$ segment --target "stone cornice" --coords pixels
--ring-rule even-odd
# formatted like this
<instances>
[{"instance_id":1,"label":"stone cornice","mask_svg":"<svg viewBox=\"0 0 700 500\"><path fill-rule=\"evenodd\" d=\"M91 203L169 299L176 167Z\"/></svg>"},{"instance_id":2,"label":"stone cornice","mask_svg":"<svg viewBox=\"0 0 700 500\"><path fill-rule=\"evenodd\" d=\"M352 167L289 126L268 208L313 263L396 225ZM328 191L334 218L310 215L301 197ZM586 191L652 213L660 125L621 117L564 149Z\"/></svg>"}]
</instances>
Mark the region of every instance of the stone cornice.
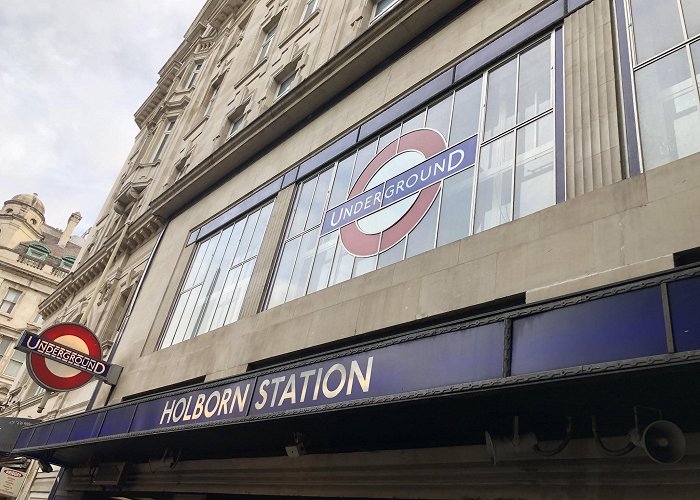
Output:
<instances>
[{"instance_id":1,"label":"stone cornice","mask_svg":"<svg viewBox=\"0 0 700 500\"><path fill-rule=\"evenodd\" d=\"M373 23L358 37L274 104L192 169L189 173L151 202L151 207L154 213L166 219L177 213L224 179L228 178L262 151L284 137L289 132L371 71L385 63L387 56L400 50L408 43L461 4L463 0L442 0L438 3L427 0L402 1L382 18ZM297 157L294 162L302 159Z\"/></svg>"},{"instance_id":2,"label":"stone cornice","mask_svg":"<svg viewBox=\"0 0 700 500\"><path fill-rule=\"evenodd\" d=\"M83 289L102 273L109 259L111 253L119 238L122 226L119 226L108 240L86 261L81 263L79 267L60 282L56 290L39 305L39 309L44 317L48 317L62 307L69 298ZM149 211L131 223L126 235L119 249L117 257L132 252L150 239L163 225L162 220Z\"/></svg>"},{"instance_id":3,"label":"stone cornice","mask_svg":"<svg viewBox=\"0 0 700 500\"><path fill-rule=\"evenodd\" d=\"M197 49L200 40L205 31L208 23L218 29L232 14L242 7L246 0L208 0L186 33L182 42L158 73L160 77L155 88L134 115L136 123L140 129L147 123L152 114L160 105L167 95L183 63L189 54Z\"/></svg>"},{"instance_id":4,"label":"stone cornice","mask_svg":"<svg viewBox=\"0 0 700 500\"><path fill-rule=\"evenodd\" d=\"M28 267L16 262L7 261L0 258L0 270L5 271L9 274L21 277L53 288L59 283L60 278L38 271L34 268Z\"/></svg>"}]
</instances>

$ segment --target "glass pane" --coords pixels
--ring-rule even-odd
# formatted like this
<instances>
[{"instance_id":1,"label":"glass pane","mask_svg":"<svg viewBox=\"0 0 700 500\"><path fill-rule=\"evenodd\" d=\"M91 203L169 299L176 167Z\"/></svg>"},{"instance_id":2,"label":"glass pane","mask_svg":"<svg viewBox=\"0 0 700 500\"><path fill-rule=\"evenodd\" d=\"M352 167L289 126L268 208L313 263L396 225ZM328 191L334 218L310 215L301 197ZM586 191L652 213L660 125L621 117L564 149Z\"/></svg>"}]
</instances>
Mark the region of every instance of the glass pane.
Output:
<instances>
[{"instance_id":1,"label":"glass pane","mask_svg":"<svg viewBox=\"0 0 700 500\"><path fill-rule=\"evenodd\" d=\"M315 248L318 240L319 228L303 235L291 278L285 302L300 297L305 294L309 277L315 254Z\"/></svg>"},{"instance_id":2,"label":"glass pane","mask_svg":"<svg viewBox=\"0 0 700 500\"><path fill-rule=\"evenodd\" d=\"M229 324L234 321L236 321L239 317L246 291L255 265L256 259L252 259L241 266L241 271L232 299L230 308L226 317L225 324Z\"/></svg>"},{"instance_id":3,"label":"glass pane","mask_svg":"<svg viewBox=\"0 0 700 500\"><path fill-rule=\"evenodd\" d=\"M403 135L411 131L424 127L425 120L426 114L426 110L413 117L408 119L403 122L401 134Z\"/></svg>"},{"instance_id":4,"label":"glass pane","mask_svg":"<svg viewBox=\"0 0 700 500\"><path fill-rule=\"evenodd\" d=\"M520 55L520 74L518 82L518 123L523 122L548 110L552 107L551 100L551 44L548 40Z\"/></svg>"},{"instance_id":5,"label":"glass pane","mask_svg":"<svg viewBox=\"0 0 700 500\"><path fill-rule=\"evenodd\" d=\"M328 207L334 207L340 204L346 200L349 187L352 176L352 172L354 164L354 154L342 160L338 164L337 169L329 202Z\"/></svg>"},{"instance_id":6,"label":"glass pane","mask_svg":"<svg viewBox=\"0 0 700 500\"><path fill-rule=\"evenodd\" d=\"M377 266L378 269L389 265L398 262L404 258L404 249L406 242L405 238L398 243L392 247L385 251L380 253L378 257Z\"/></svg>"},{"instance_id":7,"label":"glass pane","mask_svg":"<svg viewBox=\"0 0 700 500\"><path fill-rule=\"evenodd\" d=\"M172 345L173 339L183 315L184 309L190 295L190 291L187 291L179 297L178 301L163 339L161 347L164 348Z\"/></svg>"},{"instance_id":8,"label":"glass pane","mask_svg":"<svg viewBox=\"0 0 700 500\"><path fill-rule=\"evenodd\" d=\"M215 311L211 326L211 329L215 329L223 326L228 311L230 307L234 291L243 266L238 266L228 271L220 298Z\"/></svg>"},{"instance_id":9,"label":"glass pane","mask_svg":"<svg viewBox=\"0 0 700 500\"><path fill-rule=\"evenodd\" d=\"M288 237L294 236L302 232L305 226L311 204L313 200L313 196L317 182L319 176L316 176L303 184L296 204L295 211Z\"/></svg>"},{"instance_id":10,"label":"glass pane","mask_svg":"<svg viewBox=\"0 0 700 500\"><path fill-rule=\"evenodd\" d=\"M293 270L296 257L302 237L298 237L285 244L279 264L272 291L269 300L268 307L272 307L284 303Z\"/></svg>"},{"instance_id":11,"label":"glass pane","mask_svg":"<svg viewBox=\"0 0 700 500\"><path fill-rule=\"evenodd\" d=\"M338 243L329 282L329 286L348 280L352 274L354 260L354 256L348 253L340 240Z\"/></svg>"},{"instance_id":12,"label":"glass pane","mask_svg":"<svg viewBox=\"0 0 700 500\"><path fill-rule=\"evenodd\" d=\"M449 133L450 118L452 110L452 103L453 95L451 95L432 106L428 108L426 123L426 128L431 128L436 130L442 134L446 141Z\"/></svg>"},{"instance_id":13,"label":"glass pane","mask_svg":"<svg viewBox=\"0 0 700 500\"><path fill-rule=\"evenodd\" d=\"M438 199L437 197L423 218L413 230L409 233L407 242L406 255L406 259L423 252L433 249L435 246L435 240L437 220L438 210Z\"/></svg>"},{"instance_id":14,"label":"glass pane","mask_svg":"<svg viewBox=\"0 0 700 500\"><path fill-rule=\"evenodd\" d=\"M377 142L376 140L363 147L358 150L356 162L353 173L351 186L353 185L361 173L375 155L377 151Z\"/></svg>"},{"instance_id":15,"label":"glass pane","mask_svg":"<svg viewBox=\"0 0 700 500\"><path fill-rule=\"evenodd\" d=\"M637 62L642 62L668 49L684 40L680 17L678 10L677 0L631 0L631 6Z\"/></svg>"},{"instance_id":16,"label":"glass pane","mask_svg":"<svg viewBox=\"0 0 700 500\"><path fill-rule=\"evenodd\" d=\"M516 142L516 160L514 210L514 218L519 218L543 209L555 203L554 180L554 120L552 113L518 130Z\"/></svg>"},{"instance_id":17,"label":"glass pane","mask_svg":"<svg viewBox=\"0 0 700 500\"><path fill-rule=\"evenodd\" d=\"M516 79L517 61L514 59L488 74L487 94L487 102L484 137L486 139L493 137L507 130L515 125L515 107Z\"/></svg>"},{"instance_id":18,"label":"glass pane","mask_svg":"<svg viewBox=\"0 0 700 500\"><path fill-rule=\"evenodd\" d=\"M183 311L182 318L173 337L172 344L175 344L185 340L185 335L188 326L192 318L192 314L198 297L201 290L201 285L191 290L184 309Z\"/></svg>"},{"instance_id":19,"label":"glass pane","mask_svg":"<svg viewBox=\"0 0 700 500\"><path fill-rule=\"evenodd\" d=\"M382 135L379 140L378 147L377 151L381 151L385 147L393 141L399 137L401 128L400 126L395 128Z\"/></svg>"},{"instance_id":20,"label":"glass pane","mask_svg":"<svg viewBox=\"0 0 700 500\"><path fill-rule=\"evenodd\" d=\"M473 186L474 168L472 167L449 178L443 182L441 207L437 241L438 247L468 236L471 217L472 193Z\"/></svg>"},{"instance_id":21,"label":"glass pane","mask_svg":"<svg viewBox=\"0 0 700 500\"><path fill-rule=\"evenodd\" d=\"M456 92L452 121L449 144L454 145L477 133L480 119L482 80L480 78Z\"/></svg>"},{"instance_id":22,"label":"glass pane","mask_svg":"<svg viewBox=\"0 0 700 500\"><path fill-rule=\"evenodd\" d=\"M644 165L646 169L651 169L700 150L700 121L698 111L697 94L691 75L686 50L682 49L671 54L648 66L636 71L637 96L640 119L640 130Z\"/></svg>"},{"instance_id":23,"label":"glass pane","mask_svg":"<svg viewBox=\"0 0 700 500\"><path fill-rule=\"evenodd\" d=\"M194 284L199 284L203 282L211 266L212 261L216 253L219 246L219 242L221 239L221 233L218 234L210 239L210 243L204 256L204 258L195 279ZM225 241L222 247L227 243ZM221 256L221 253L218 254Z\"/></svg>"},{"instance_id":24,"label":"glass pane","mask_svg":"<svg viewBox=\"0 0 700 500\"><path fill-rule=\"evenodd\" d=\"M327 287L337 243L339 232L336 231L322 237L319 242L308 288L308 294Z\"/></svg>"},{"instance_id":25,"label":"glass pane","mask_svg":"<svg viewBox=\"0 0 700 500\"><path fill-rule=\"evenodd\" d=\"M681 0L682 7L687 31L690 38L700 34L700 2L697 0Z\"/></svg>"},{"instance_id":26,"label":"glass pane","mask_svg":"<svg viewBox=\"0 0 700 500\"><path fill-rule=\"evenodd\" d=\"M511 194L512 172L514 157L514 140L515 134L511 133L483 147L479 164L479 174L477 190L475 221L475 232L483 231L509 221L511 217Z\"/></svg>"},{"instance_id":27,"label":"glass pane","mask_svg":"<svg viewBox=\"0 0 700 500\"><path fill-rule=\"evenodd\" d=\"M247 259L257 255L259 251L271 212L273 207L273 202L260 209L260 213L252 239L245 258Z\"/></svg>"},{"instance_id":28,"label":"glass pane","mask_svg":"<svg viewBox=\"0 0 700 500\"><path fill-rule=\"evenodd\" d=\"M329 169L319 175L317 185L311 206L309 212L309 216L307 220L305 228L307 229L319 224L321 221L330 185L333 175L333 169Z\"/></svg>"},{"instance_id":29,"label":"glass pane","mask_svg":"<svg viewBox=\"0 0 700 500\"><path fill-rule=\"evenodd\" d=\"M233 261L233 265L236 265L244 260L249 247L260 215L260 211L256 211L248 216L238 249L237 250Z\"/></svg>"},{"instance_id":30,"label":"glass pane","mask_svg":"<svg viewBox=\"0 0 700 500\"><path fill-rule=\"evenodd\" d=\"M373 271L375 268L377 258L375 255L370 257L365 257L363 258L359 257L355 259L352 276L355 277L360 276L369 272Z\"/></svg>"},{"instance_id":31,"label":"glass pane","mask_svg":"<svg viewBox=\"0 0 700 500\"><path fill-rule=\"evenodd\" d=\"M212 239L208 239L200 244L200 245L197 249L196 253L189 270L183 289L188 289L192 287L195 283L195 279L198 274L200 268L205 257L208 247Z\"/></svg>"}]
</instances>

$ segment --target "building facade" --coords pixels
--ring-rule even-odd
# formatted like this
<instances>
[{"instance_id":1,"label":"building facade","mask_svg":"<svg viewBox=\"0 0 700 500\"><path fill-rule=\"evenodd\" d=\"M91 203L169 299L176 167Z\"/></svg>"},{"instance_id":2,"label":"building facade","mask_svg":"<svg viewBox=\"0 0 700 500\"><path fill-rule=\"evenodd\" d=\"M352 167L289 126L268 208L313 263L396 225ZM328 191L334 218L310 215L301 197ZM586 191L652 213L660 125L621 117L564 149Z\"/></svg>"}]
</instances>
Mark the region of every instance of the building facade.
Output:
<instances>
[{"instance_id":1,"label":"building facade","mask_svg":"<svg viewBox=\"0 0 700 500\"><path fill-rule=\"evenodd\" d=\"M222 498L226 495L411 498L689 498L697 490L700 450L695 375L700 354L698 218L693 215L700 204L700 11L691 0L428 1L209 0L160 74L157 87L135 115L141 132L104 207L79 266L40 307L52 323L78 314L106 342L108 360L125 367L116 387L93 384L65 398L86 401L80 416L63 416L21 432L15 452L65 467L55 492L56 498Z\"/></svg>"}]
</instances>

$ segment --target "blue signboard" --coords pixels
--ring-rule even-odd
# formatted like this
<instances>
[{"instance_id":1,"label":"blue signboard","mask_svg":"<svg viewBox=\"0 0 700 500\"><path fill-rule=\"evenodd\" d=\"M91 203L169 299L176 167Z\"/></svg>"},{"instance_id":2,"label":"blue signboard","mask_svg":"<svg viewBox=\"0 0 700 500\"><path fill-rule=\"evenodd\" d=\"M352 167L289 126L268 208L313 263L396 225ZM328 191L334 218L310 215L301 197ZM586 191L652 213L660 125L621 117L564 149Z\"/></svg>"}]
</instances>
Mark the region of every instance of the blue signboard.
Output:
<instances>
[{"instance_id":1,"label":"blue signboard","mask_svg":"<svg viewBox=\"0 0 700 500\"><path fill-rule=\"evenodd\" d=\"M460 392L485 384L495 387L550 372L555 379L565 371L582 367L589 373L630 361L637 367L644 358L651 364L673 361L672 337L678 350L699 349L700 316L695 305L700 299L700 276L661 285L662 281L629 290L623 287L612 293L605 291L542 306L525 307L493 318L410 334L317 359L160 395L106 408L75 417L45 423L22 430L14 448L15 453L88 441L238 422L309 410L314 411L406 398L425 397L435 393ZM669 287L665 295L661 286Z\"/></svg>"}]
</instances>

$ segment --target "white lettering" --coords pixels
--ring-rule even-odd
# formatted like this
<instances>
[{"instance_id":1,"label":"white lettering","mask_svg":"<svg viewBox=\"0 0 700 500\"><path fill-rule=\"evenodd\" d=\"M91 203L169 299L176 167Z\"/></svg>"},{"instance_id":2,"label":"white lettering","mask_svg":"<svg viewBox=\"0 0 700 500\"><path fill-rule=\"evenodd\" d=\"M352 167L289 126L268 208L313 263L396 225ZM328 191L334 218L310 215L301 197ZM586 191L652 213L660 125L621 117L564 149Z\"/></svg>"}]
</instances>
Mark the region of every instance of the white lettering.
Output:
<instances>
[{"instance_id":1,"label":"white lettering","mask_svg":"<svg viewBox=\"0 0 700 500\"><path fill-rule=\"evenodd\" d=\"M289 379L281 396L277 406L282 406L285 399L289 399L292 405L296 403L295 376L292 373Z\"/></svg>"},{"instance_id":2,"label":"white lettering","mask_svg":"<svg viewBox=\"0 0 700 500\"><path fill-rule=\"evenodd\" d=\"M275 403L278 391L279 385L279 384L285 380L284 376L280 377L272 378L271 383L274 384L274 389L270 404L270 407L273 407Z\"/></svg>"},{"instance_id":3,"label":"white lettering","mask_svg":"<svg viewBox=\"0 0 700 500\"><path fill-rule=\"evenodd\" d=\"M265 388L270 384L270 380L266 379L261 382L259 389L259 393L262 398L262 400L255 403L255 409L260 410L265 406L267 399L267 392Z\"/></svg>"},{"instance_id":4,"label":"white lettering","mask_svg":"<svg viewBox=\"0 0 700 500\"><path fill-rule=\"evenodd\" d=\"M315 374L315 370L308 370L310 371L305 371L300 373L300 377L304 379L302 389L300 400L300 402L304 402L305 401L305 397L308 384L308 381L309 377Z\"/></svg>"},{"instance_id":5,"label":"white lettering","mask_svg":"<svg viewBox=\"0 0 700 500\"><path fill-rule=\"evenodd\" d=\"M192 416L192 419L195 420L199 419L202 414L204 410L204 406L203 404L206 398L206 396L200 393L197 396Z\"/></svg>"},{"instance_id":6,"label":"white lettering","mask_svg":"<svg viewBox=\"0 0 700 500\"><path fill-rule=\"evenodd\" d=\"M367 361L367 367L363 376L363 374L357 361L354 359L351 363L350 372L346 394L351 396L354 380L357 376L358 382L363 392L368 392L370 384L373 362L373 356L370 356Z\"/></svg>"},{"instance_id":7,"label":"white lettering","mask_svg":"<svg viewBox=\"0 0 700 500\"><path fill-rule=\"evenodd\" d=\"M341 391L346 382L347 374L346 368L341 364L335 363L337 364L332 365L326 374L323 380L323 393L325 397L331 399L338 395ZM334 371L338 371L340 374L340 381L337 387L332 390L328 388L328 382L331 375Z\"/></svg>"},{"instance_id":8,"label":"white lettering","mask_svg":"<svg viewBox=\"0 0 700 500\"><path fill-rule=\"evenodd\" d=\"M241 390L240 386L236 386L234 393L233 398L231 402L231 406L229 410L229 414L233 413L234 405L238 404L238 410L241 414L245 408L245 403L247 400L248 392L251 384L246 384L244 394L241 394Z\"/></svg>"},{"instance_id":9,"label":"white lettering","mask_svg":"<svg viewBox=\"0 0 700 500\"><path fill-rule=\"evenodd\" d=\"M175 405L175 400L170 400L172 401L167 401L163 410L159 425L162 425L164 420L167 414L167 419L166 423L169 424L171 419L173 410Z\"/></svg>"},{"instance_id":10,"label":"white lettering","mask_svg":"<svg viewBox=\"0 0 700 500\"><path fill-rule=\"evenodd\" d=\"M219 391L215 390L209 395L205 404L204 410L204 414L206 418L210 418L215 415L219 405L221 399L221 395ZM215 400L213 408L210 409L210 403Z\"/></svg>"}]
</instances>

